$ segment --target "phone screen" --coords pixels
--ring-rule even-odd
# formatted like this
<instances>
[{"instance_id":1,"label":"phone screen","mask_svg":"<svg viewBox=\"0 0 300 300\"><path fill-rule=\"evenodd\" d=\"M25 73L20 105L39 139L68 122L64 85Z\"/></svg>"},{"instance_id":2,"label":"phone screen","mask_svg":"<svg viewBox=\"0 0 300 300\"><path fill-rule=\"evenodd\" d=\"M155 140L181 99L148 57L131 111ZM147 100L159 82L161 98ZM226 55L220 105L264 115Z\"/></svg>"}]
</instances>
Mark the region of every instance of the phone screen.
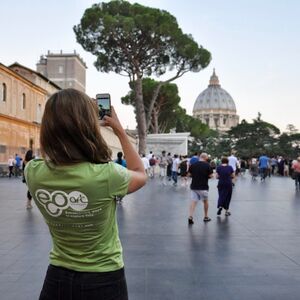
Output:
<instances>
[{"instance_id":1,"label":"phone screen","mask_svg":"<svg viewBox=\"0 0 300 300\"><path fill-rule=\"evenodd\" d=\"M100 94L99 96L98 94L96 99L99 110L99 118L102 119L106 115L111 115L111 110L110 95L108 94Z\"/></svg>"}]
</instances>

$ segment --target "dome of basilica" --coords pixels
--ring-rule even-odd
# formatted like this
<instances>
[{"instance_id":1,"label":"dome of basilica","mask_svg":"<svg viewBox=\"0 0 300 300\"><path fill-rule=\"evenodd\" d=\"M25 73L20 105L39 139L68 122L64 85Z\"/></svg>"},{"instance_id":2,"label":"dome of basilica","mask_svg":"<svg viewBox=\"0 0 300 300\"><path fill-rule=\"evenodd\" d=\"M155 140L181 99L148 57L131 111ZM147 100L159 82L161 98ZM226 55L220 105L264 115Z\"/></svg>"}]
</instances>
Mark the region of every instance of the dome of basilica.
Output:
<instances>
[{"instance_id":1,"label":"dome of basilica","mask_svg":"<svg viewBox=\"0 0 300 300\"><path fill-rule=\"evenodd\" d=\"M202 122L207 124L210 128L219 130L224 131L228 130L238 124L239 118L236 114L236 108L235 103L230 94L225 90L221 86L218 78L214 70L209 82L208 88L201 92L197 98L194 105L193 112L193 116L201 120Z\"/></svg>"}]
</instances>

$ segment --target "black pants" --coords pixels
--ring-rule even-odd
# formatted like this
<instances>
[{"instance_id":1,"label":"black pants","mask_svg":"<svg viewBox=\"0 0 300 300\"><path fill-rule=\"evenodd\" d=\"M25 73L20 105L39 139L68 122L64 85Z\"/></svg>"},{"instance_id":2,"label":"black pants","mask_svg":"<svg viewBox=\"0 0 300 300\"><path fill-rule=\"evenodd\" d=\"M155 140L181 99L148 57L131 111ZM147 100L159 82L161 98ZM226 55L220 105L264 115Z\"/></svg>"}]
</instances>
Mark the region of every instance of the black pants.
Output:
<instances>
[{"instance_id":1,"label":"black pants","mask_svg":"<svg viewBox=\"0 0 300 300\"><path fill-rule=\"evenodd\" d=\"M124 270L123 268L119 270L110 272L80 272L74 271L60 267L49 265L43 287L40 296L39 300L116 300L128 300L127 288Z\"/></svg>"},{"instance_id":2,"label":"black pants","mask_svg":"<svg viewBox=\"0 0 300 300\"><path fill-rule=\"evenodd\" d=\"M260 168L260 174L262 179L265 179L267 176L267 170L268 172L267 168Z\"/></svg>"},{"instance_id":3,"label":"black pants","mask_svg":"<svg viewBox=\"0 0 300 300\"><path fill-rule=\"evenodd\" d=\"M9 177L14 176L13 170L13 166L9 166Z\"/></svg>"},{"instance_id":4,"label":"black pants","mask_svg":"<svg viewBox=\"0 0 300 300\"><path fill-rule=\"evenodd\" d=\"M296 187L300 188L300 172L295 172L295 183Z\"/></svg>"}]
</instances>

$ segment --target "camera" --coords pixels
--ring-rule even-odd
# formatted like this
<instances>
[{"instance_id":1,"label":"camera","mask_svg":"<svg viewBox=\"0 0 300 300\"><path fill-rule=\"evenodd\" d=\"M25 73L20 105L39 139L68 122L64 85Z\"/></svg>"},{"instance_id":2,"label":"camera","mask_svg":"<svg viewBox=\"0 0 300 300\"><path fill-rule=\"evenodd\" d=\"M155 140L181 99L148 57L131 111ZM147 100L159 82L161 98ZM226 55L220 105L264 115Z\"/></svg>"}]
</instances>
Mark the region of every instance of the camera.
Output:
<instances>
[{"instance_id":1,"label":"camera","mask_svg":"<svg viewBox=\"0 0 300 300\"><path fill-rule=\"evenodd\" d=\"M106 93L104 94L97 94L96 97L96 101L99 111L99 119L102 120L106 115L111 116L111 101L110 94Z\"/></svg>"}]
</instances>

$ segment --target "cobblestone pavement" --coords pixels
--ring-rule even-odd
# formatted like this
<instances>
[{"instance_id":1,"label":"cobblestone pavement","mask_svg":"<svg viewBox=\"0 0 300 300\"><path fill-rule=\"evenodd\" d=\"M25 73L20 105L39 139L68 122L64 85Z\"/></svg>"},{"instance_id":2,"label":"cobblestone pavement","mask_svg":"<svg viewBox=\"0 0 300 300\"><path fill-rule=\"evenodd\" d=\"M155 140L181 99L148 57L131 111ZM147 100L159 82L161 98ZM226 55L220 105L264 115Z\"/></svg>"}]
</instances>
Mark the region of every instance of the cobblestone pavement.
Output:
<instances>
[{"instance_id":1,"label":"cobblestone pavement","mask_svg":"<svg viewBox=\"0 0 300 300\"><path fill-rule=\"evenodd\" d=\"M252 181L250 177L238 178L233 194L230 217L216 217L217 183L214 179L210 181L210 212L211 222L204 224L202 220L203 216L202 205L198 205L194 225L190 228L187 223L189 199L189 190L183 187L161 186L158 179L150 180L144 188L136 193L125 197L122 204L118 206L118 215L120 234L123 246L128 287L130 300L197 300L201 299L244 300L272 299L285 300L300 299L300 192L295 191L293 179L287 178L267 178L266 182ZM25 210L26 198L26 186L18 179L0 178L0 300L33 300L38 298L48 263L48 255L51 245L49 234L41 216L35 206L30 210Z\"/></svg>"}]
</instances>

